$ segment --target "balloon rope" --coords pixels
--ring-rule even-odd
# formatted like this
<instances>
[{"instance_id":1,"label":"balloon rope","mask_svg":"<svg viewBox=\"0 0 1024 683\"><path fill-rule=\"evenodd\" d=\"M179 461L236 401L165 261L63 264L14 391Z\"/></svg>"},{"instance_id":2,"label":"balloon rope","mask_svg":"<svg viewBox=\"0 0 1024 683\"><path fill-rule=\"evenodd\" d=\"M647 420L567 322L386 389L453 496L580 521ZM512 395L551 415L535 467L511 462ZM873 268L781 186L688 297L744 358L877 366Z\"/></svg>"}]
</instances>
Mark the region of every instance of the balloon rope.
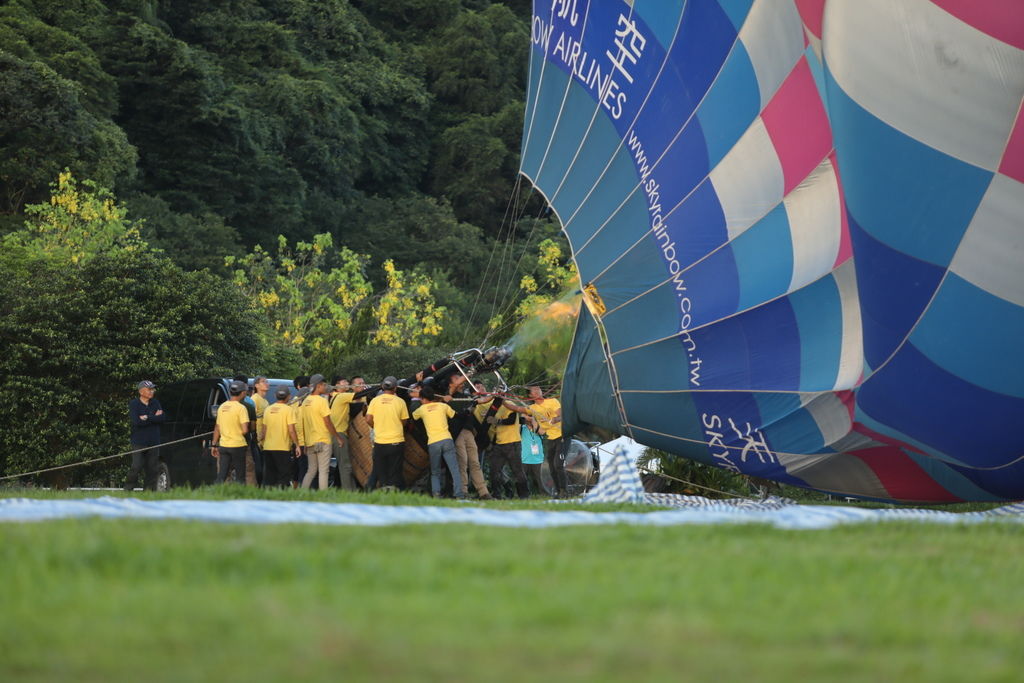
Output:
<instances>
[{"instance_id":1,"label":"balloon rope","mask_svg":"<svg viewBox=\"0 0 1024 683\"><path fill-rule=\"evenodd\" d=\"M462 340L460 345L464 346L471 330L472 321L483 294L484 284L488 281L487 274L491 272L490 267L497 249L490 249L487 263L483 271L484 275L481 279L478 288L470 315L467 317ZM516 180L511 191L499 228L497 241L499 241L509 219L515 210L513 207L518 199L521 188L521 177L517 176Z\"/></svg>"},{"instance_id":2,"label":"balloon rope","mask_svg":"<svg viewBox=\"0 0 1024 683\"><path fill-rule=\"evenodd\" d=\"M47 468L10 475L0 477L0 481L8 480L43 473L87 465L144 451L171 445L212 435L212 431L173 441L163 443L153 446L149 446L111 455L74 463Z\"/></svg>"}]
</instances>

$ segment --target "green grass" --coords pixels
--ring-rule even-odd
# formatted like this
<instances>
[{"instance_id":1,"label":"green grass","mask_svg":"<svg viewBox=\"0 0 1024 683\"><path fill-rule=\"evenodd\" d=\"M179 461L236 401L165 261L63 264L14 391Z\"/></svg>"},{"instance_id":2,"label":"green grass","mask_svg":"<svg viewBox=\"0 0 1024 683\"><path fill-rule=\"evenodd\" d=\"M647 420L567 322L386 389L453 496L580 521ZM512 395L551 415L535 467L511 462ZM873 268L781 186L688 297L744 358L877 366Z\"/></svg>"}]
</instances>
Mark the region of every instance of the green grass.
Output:
<instances>
[{"instance_id":1,"label":"green grass","mask_svg":"<svg viewBox=\"0 0 1024 683\"><path fill-rule=\"evenodd\" d=\"M1024 626L1024 535L1018 525L995 523L967 527L889 523L811 532L780 531L759 526L644 528L622 526L529 530L449 526L351 527L227 525L186 522L66 520L33 524L0 524L0 681L359 680L682 680L1017 681L1024 663L1020 641Z\"/></svg>"}]
</instances>

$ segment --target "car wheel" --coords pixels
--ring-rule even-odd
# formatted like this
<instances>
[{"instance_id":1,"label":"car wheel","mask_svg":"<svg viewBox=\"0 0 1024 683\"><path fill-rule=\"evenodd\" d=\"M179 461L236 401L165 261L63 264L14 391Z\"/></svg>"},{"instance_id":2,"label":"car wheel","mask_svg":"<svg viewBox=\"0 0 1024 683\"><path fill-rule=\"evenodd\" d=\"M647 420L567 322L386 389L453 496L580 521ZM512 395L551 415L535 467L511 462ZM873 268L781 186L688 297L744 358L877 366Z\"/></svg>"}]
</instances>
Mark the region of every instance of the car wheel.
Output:
<instances>
[{"instance_id":1,"label":"car wheel","mask_svg":"<svg viewBox=\"0 0 1024 683\"><path fill-rule=\"evenodd\" d=\"M157 472L155 488L158 491L164 492L169 491L172 485L169 469L166 463L160 462L157 467Z\"/></svg>"}]
</instances>

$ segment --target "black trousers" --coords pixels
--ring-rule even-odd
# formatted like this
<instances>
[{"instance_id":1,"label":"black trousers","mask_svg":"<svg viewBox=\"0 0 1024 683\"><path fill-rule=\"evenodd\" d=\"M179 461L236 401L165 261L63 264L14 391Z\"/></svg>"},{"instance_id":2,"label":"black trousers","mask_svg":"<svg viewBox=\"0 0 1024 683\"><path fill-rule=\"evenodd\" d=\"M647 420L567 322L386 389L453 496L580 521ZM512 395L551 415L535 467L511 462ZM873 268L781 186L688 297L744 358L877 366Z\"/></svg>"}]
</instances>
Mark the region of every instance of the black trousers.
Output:
<instances>
[{"instance_id":1,"label":"black trousers","mask_svg":"<svg viewBox=\"0 0 1024 683\"><path fill-rule=\"evenodd\" d=\"M405 444L403 443L393 444L373 444L373 458L372 471L366 485L367 491L373 491L379 482L382 486L393 486L404 489L404 478L402 474Z\"/></svg>"},{"instance_id":2,"label":"black trousers","mask_svg":"<svg viewBox=\"0 0 1024 683\"><path fill-rule=\"evenodd\" d=\"M140 471L145 469L144 480L144 490L156 490L157 468L159 460L159 450L156 446L133 453L131 467L124 487L124 491L133 491L137 484ZM133 445L133 450L142 446Z\"/></svg>"},{"instance_id":3,"label":"black trousers","mask_svg":"<svg viewBox=\"0 0 1024 683\"><path fill-rule=\"evenodd\" d=\"M494 444L488 450L488 462L490 470L490 477L489 488L492 495L498 498L502 497L502 470L507 462L512 473L515 482L518 498L523 499L528 498L528 490L526 478L521 459L521 442L517 441L509 444Z\"/></svg>"},{"instance_id":4,"label":"black trousers","mask_svg":"<svg viewBox=\"0 0 1024 683\"><path fill-rule=\"evenodd\" d=\"M308 468L308 458L305 453L305 448L304 445L301 449L301 454L293 460L292 469L292 482L300 483L304 478Z\"/></svg>"},{"instance_id":5,"label":"black trousers","mask_svg":"<svg viewBox=\"0 0 1024 683\"><path fill-rule=\"evenodd\" d=\"M548 495L548 491L543 483L542 476L542 464L525 464L524 462L523 466L529 485L533 494L538 495Z\"/></svg>"},{"instance_id":6,"label":"black trousers","mask_svg":"<svg viewBox=\"0 0 1024 683\"><path fill-rule=\"evenodd\" d=\"M293 451L280 451L267 450L262 451L264 467L263 483L264 487L288 487L291 483L293 466L292 459Z\"/></svg>"},{"instance_id":7,"label":"black trousers","mask_svg":"<svg viewBox=\"0 0 1024 683\"><path fill-rule=\"evenodd\" d=\"M255 475L257 486L262 486L264 474L265 465L262 453L257 440L255 437L255 433L251 433L247 438L249 445L249 450L253 458L254 464Z\"/></svg>"},{"instance_id":8,"label":"black trousers","mask_svg":"<svg viewBox=\"0 0 1024 683\"><path fill-rule=\"evenodd\" d=\"M246 460L247 446L243 446L234 448L224 447L219 447L219 462L218 473L216 483L220 484L224 482L230 470L233 468L233 481L241 484L245 484L246 466Z\"/></svg>"},{"instance_id":9,"label":"black trousers","mask_svg":"<svg viewBox=\"0 0 1024 683\"><path fill-rule=\"evenodd\" d=\"M558 493L564 495L567 491L567 478L564 467L564 462L565 458L564 447L566 443L563 437L555 439L544 439L544 447L545 457L548 465Z\"/></svg>"}]
</instances>

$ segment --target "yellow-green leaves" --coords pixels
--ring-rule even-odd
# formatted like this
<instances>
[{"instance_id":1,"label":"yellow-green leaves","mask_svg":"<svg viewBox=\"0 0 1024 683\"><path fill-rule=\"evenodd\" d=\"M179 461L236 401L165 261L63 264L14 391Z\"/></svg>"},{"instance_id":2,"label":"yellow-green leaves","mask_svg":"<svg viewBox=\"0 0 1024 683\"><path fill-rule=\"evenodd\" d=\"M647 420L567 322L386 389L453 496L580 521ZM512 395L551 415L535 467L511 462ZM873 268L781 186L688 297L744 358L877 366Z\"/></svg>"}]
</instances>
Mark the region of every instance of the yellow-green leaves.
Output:
<instances>
[{"instance_id":1,"label":"yellow-green leaves","mask_svg":"<svg viewBox=\"0 0 1024 683\"><path fill-rule=\"evenodd\" d=\"M273 255L259 246L241 259L227 258L227 265L234 268L233 281L249 298L266 319L266 342L269 346L290 347L299 351L307 358L348 352L369 342L386 346L417 345L441 333L444 308L437 305L433 295L434 285L428 276L418 272L402 272L390 260L384 263L386 287L376 294L366 274L368 258L344 247L336 249L330 234L318 234L309 242L299 241L292 248L285 237L279 237L277 254Z\"/></svg>"},{"instance_id":2,"label":"yellow-green leaves","mask_svg":"<svg viewBox=\"0 0 1024 683\"><path fill-rule=\"evenodd\" d=\"M418 346L430 337L437 337L443 331L442 324L445 308L437 305L432 292L434 285L428 276L419 272L404 272L396 269L392 261L388 260L383 265L387 278L387 288L382 292L373 312L377 327L371 338L372 342L391 347L402 345Z\"/></svg>"},{"instance_id":3,"label":"yellow-green leaves","mask_svg":"<svg viewBox=\"0 0 1024 683\"><path fill-rule=\"evenodd\" d=\"M3 240L6 248L23 248L35 254L69 262L79 266L92 257L102 254L139 251L150 249L139 233L141 222L128 219L126 209L117 203L111 192L90 180L78 182L66 168L51 185L52 193L49 202L26 206L28 218L23 229L9 235Z\"/></svg>"}]
</instances>

